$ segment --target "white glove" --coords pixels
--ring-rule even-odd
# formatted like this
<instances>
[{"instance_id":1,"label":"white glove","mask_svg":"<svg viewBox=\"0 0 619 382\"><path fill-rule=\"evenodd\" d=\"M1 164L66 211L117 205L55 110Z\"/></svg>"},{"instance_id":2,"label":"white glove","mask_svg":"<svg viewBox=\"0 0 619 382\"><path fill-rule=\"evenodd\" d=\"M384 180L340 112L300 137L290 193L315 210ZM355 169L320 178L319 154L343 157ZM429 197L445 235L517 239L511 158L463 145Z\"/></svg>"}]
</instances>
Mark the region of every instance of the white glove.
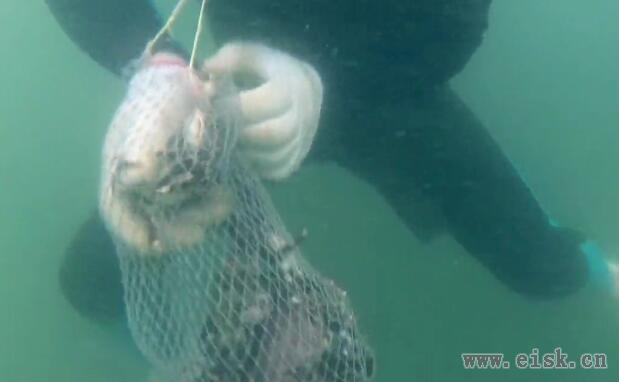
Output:
<instances>
[{"instance_id":1,"label":"white glove","mask_svg":"<svg viewBox=\"0 0 619 382\"><path fill-rule=\"evenodd\" d=\"M203 69L212 76L229 75L235 78L246 76L259 79L260 83L254 88L240 90L240 103L243 125L239 132L238 150L240 154L262 177L274 180L286 178L298 168L310 149L318 125L323 95L323 88L321 80L315 69L308 64L282 52L254 43L235 42L224 45L214 56L205 61Z\"/></svg>"}]
</instances>

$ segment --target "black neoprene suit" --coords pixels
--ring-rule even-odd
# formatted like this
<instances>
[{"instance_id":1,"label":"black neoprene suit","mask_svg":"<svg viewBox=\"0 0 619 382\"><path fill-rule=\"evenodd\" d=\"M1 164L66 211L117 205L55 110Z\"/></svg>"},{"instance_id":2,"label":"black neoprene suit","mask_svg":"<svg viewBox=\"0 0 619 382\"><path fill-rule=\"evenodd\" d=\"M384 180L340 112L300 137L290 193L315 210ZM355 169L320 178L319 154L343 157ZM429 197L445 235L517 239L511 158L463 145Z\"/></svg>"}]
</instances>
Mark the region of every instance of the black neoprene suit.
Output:
<instances>
[{"instance_id":1,"label":"black neoprene suit","mask_svg":"<svg viewBox=\"0 0 619 382\"><path fill-rule=\"evenodd\" d=\"M388 0L382 1L350 0L210 0L208 9L209 23L217 40L247 39L262 42L296 56L314 65L323 78L325 94L321 127L311 155L314 160L327 159L336 161L376 187L417 237L426 240L443 231L451 233L455 239L501 281L517 292L536 298L556 297L572 293L584 285L588 278L587 263L580 249L581 237L572 231L554 226L511 163L478 119L449 87L448 80L460 71L481 42L487 26L489 0ZM148 0L47 0L48 5L63 28L76 44L107 69L119 74L128 63L140 55L148 39L152 38L161 25L161 18ZM405 115L382 115L377 111L386 106L406 111ZM103 230L91 221L91 234L104 235ZM163 49L180 50L175 43L168 40ZM69 251L80 251L74 244Z\"/></svg>"}]
</instances>

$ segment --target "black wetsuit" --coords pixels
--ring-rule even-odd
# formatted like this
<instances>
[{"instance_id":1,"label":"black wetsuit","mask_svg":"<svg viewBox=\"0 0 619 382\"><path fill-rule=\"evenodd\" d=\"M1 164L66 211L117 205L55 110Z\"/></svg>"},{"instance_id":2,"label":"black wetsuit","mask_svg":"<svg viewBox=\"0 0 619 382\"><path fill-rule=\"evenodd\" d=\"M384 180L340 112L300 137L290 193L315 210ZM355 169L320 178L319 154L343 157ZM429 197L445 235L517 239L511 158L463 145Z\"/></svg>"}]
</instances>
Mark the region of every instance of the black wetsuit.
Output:
<instances>
[{"instance_id":1,"label":"black wetsuit","mask_svg":"<svg viewBox=\"0 0 619 382\"><path fill-rule=\"evenodd\" d=\"M321 74L325 85L324 111L312 158L335 160L375 186L420 239L429 239L439 232L447 231L501 281L517 292L536 298L562 296L576 291L586 283L589 273L580 235L552 224L530 190L485 128L448 85L448 80L462 69L481 42L486 29L490 0L390 0L378 1L356 0L210 0L208 9L210 26L219 42L237 39L257 40L290 53L313 64ZM69 36L99 63L117 74L142 52L146 42L160 27L160 18L148 0L46 0L52 11ZM398 105L407 115L381 115L377 110ZM166 49L179 49L173 42L167 41Z\"/></svg>"}]
</instances>

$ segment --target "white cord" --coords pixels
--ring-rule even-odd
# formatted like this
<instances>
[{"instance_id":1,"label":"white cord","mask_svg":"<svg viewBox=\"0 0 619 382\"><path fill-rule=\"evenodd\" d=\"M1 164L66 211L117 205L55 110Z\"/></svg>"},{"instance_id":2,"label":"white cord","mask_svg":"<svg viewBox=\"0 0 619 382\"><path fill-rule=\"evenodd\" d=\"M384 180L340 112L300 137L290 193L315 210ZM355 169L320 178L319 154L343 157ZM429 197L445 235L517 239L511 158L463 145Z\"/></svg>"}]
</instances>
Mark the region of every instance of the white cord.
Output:
<instances>
[{"instance_id":1,"label":"white cord","mask_svg":"<svg viewBox=\"0 0 619 382\"><path fill-rule=\"evenodd\" d=\"M179 0L176 6L172 12L164 26L163 26L152 40L147 44L146 49L146 53L152 54L155 45L158 44L165 34L169 32L176 22L180 13L187 4L189 0Z\"/></svg>"},{"instance_id":2,"label":"white cord","mask_svg":"<svg viewBox=\"0 0 619 382\"><path fill-rule=\"evenodd\" d=\"M206 8L207 0L203 0L202 3L196 32L194 38L193 46L190 60L189 65L190 69L195 69L195 63L196 55L200 37L203 31L203 21Z\"/></svg>"}]
</instances>

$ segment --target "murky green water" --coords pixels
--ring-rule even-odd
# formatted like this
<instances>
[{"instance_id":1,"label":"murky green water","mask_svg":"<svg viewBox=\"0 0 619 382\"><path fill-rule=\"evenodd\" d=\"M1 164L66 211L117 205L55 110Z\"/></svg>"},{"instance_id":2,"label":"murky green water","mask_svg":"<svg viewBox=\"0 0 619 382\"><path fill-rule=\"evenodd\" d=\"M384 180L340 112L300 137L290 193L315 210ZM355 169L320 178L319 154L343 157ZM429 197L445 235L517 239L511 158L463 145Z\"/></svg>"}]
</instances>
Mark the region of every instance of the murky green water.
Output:
<instances>
[{"instance_id":1,"label":"murky green water","mask_svg":"<svg viewBox=\"0 0 619 382\"><path fill-rule=\"evenodd\" d=\"M334 165L311 165L287 184L273 188L274 197L293 232L307 226L311 234L303 250L315 265L347 289L378 358L377 382L412 381L611 381L619 379L619 300L587 290L563 300L541 303L528 302L501 285L448 237L424 246L414 238L373 188ZM124 91L123 83L100 69L76 49L55 23L42 2L0 1L0 44L3 48L0 80L0 381L145 381L147 368L123 327L103 327L82 318L63 300L56 275L64 252L75 232L95 205L101 142L108 122ZM612 254L619 252L619 184L617 180L619 129L619 50L617 46L619 6L611 0L582 3L574 0L557 2L495 0L485 42L454 85L522 171L546 208L564 223L586 231ZM608 353L609 370L508 370L463 370L461 352L504 352L510 357L538 346L544 353L557 346L574 355L584 352Z\"/></svg>"}]
</instances>

